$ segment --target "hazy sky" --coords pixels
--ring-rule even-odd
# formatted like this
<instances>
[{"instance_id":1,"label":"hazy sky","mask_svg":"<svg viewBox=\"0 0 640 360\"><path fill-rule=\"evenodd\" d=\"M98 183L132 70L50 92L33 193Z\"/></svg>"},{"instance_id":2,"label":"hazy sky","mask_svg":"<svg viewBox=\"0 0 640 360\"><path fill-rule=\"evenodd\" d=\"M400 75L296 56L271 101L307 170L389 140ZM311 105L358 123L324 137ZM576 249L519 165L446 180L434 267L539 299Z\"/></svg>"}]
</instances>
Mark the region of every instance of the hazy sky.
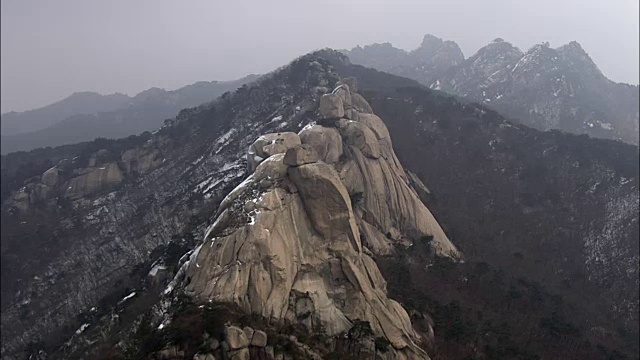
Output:
<instances>
[{"instance_id":1,"label":"hazy sky","mask_svg":"<svg viewBox=\"0 0 640 360\"><path fill-rule=\"evenodd\" d=\"M425 33L457 42L467 57L496 37L501 37L525 51L534 44L549 41L554 48L574 40L578 41L608 77L615 81L637 84L639 75L638 0L472 0L408 1L342 0L338 1L272 0L243 1L239 0L1 0L1 112L30 109L56 101L75 91L120 92L131 95L153 86L172 89L201 80L230 80L252 73L266 73L307 52L324 47L345 48L377 42L388 42L408 50L417 47Z\"/></svg>"}]
</instances>

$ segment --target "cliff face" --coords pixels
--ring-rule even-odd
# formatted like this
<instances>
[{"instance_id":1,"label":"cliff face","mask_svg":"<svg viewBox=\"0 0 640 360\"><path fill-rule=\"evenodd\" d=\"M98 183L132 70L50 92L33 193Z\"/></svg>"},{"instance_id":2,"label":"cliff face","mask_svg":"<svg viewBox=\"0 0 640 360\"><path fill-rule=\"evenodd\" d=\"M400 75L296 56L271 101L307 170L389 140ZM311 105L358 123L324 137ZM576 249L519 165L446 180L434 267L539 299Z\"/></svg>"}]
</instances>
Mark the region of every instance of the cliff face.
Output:
<instances>
[{"instance_id":1,"label":"cliff face","mask_svg":"<svg viewBox=\"0 0 640 360\"><path fill-rule=\"evenodd\" d=\"M402 306L386 296L386 284L371 255L392 252L395 245L411 246L413 241L429 236L434 251L440 255L456 258L460 255L410 185L404 170L394 154L388 130L380 118L370 112L370 107L355 91L355 79L349 78L340 83L334 92L321 96L318 124L305 126L299 133L277 133L260 136L247 152L256 170L222 201L216 219L188 263L185 274L187 281L186 292L202 302L209 300L235 303L248 312L279 320L305 324L309 330L322 326L328 335L347 333L354 320L368 321L376 335L385 337L391 344L401 358L425 359L428 355L417 345L419 338Z\"/></svg>"}]
</instances>

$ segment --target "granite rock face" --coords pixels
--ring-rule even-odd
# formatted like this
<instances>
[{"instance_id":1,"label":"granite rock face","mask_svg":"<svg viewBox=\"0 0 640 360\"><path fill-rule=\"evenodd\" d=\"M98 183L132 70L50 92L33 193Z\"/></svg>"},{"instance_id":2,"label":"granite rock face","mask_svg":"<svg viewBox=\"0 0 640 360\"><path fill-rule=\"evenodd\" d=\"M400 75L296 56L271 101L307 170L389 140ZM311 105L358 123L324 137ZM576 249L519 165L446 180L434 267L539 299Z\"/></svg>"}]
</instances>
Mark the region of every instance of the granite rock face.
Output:
<instances>
[{"instance_id":1,"label":"granite rock face","mask_svg":"<svg viewBox=\"0 0 640 360\"><path fill-rule=\"evenodd\" d=\"M291 132L285 132L283 133L273 133L260 136L249 148L247 152L247 160L248 170L252 173L256 168L260 162L272 155L284 153L289 149L301 143L298 134Z\"/></svg>"},{"instance_id":2,"label":"granite rock face","mask_svg":"<svg viewBox=\"0 0 640 360\"><path fill-rule=\"evenodd\" d=\"M273 134L260 137L251 146L247 154L264 157L249 177L228 194L218 209L218 217L185 267L185 275L189 280L184 290L202 303L210 300L235 303L246 311L281 321L299 322L311 329L320 324L330 336L346 332L357 319L368 321L376 334L389 340L393 348L387 358L425 359L429 356L418 346L419 338L402 306L386 296L386 283L371 255L392 254L395 246L406 245L425 236L433 238L432 245L436 254L457 259L460 255L429 211L419 199L393 151L389 134L383 121L375 115L351 109L361 121L336 119L333 126L312 125L300 131L301 145L294 145L285 151L260 152ZM354 94L345 82L332 93L340 97L324 96L320 99L321 117L326 117L344 113L345 108ZM331 113L322 109L331 100ZM350 79L351 84L355 87L355 79Z\"/></svg>"},{"instance_id":3,"label":"granite rock face","mask_svg":"<svg viewBox=\"0 0 640 360\"><path fill-rule=\"evenodd\" d=\"M319 158L317 153L313 147L307 144L303 144L290 149L286 153L283 159L284 163L289 166L299 166L311 163L317 162Z\"/></svg>"}]
</instances>

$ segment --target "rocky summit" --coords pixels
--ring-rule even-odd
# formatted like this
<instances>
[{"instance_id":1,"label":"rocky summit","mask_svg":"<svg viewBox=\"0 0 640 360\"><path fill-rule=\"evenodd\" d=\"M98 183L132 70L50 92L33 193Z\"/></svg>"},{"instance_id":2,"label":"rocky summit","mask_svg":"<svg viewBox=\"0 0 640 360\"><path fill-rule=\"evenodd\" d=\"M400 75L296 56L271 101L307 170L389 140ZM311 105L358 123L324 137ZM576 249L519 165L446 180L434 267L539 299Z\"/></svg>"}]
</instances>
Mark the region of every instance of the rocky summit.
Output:
<instances>
[{"instance_id":1,"label":"rocky summit","mask_svg":"<svg viewBox=\"0 0 640 360\"><path fill-rule=\"evenodd\" d=\"M343 51L355 63L413 79L428 87L471 100L492 108L515 121L540 130L556 129L577 134L587 134L592 137L618 140L637 145L639 120L638 110L639 94L638 86L612 82L604 75L579 43L574 41L554 49L547 42L536 45L525 52L501 38L497 38L466 59L455 42L442 40L431 35L426 35L418 48L410 52L398 49L389 44L374 44Z\"/></svg>"},{"instance_id":2,"label":"rocky summit","mask_svg":"<svg viewBox=\"0 0 640 360\"><path fill-rule=\"evenodd\" d=\"M353 104L355 78L341 80L333 91L320 97L319 117L297 133L276 133L262 135L250 146L247 155L252 173L223 199L213 225L208 229L204 239L185 265L186 293L193 296L201 303L210 301L234 303L247 312L284 322L302 323L309 329L321 327L331 336L347 332L356 320L367 321L375 334L389 340L394 351L385 353L384 359L428 359L427 353L419 347L420 337L412 325L405 309L386 295L386 284L372 256L392 253L395 246L411 246L411 239L429 238L437 255L458 259L460 255L414 190L393 150L390 136L384 122L369 110L366 100L359 98L357 106Z\"/></svg>"}]
</instances>

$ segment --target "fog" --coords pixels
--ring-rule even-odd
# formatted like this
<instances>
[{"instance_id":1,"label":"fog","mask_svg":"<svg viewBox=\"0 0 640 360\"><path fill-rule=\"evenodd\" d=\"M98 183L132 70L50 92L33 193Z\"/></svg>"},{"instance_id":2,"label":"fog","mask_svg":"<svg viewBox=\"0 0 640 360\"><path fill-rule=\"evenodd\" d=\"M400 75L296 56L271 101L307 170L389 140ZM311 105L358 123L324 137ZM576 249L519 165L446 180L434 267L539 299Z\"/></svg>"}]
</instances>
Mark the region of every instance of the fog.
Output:
<instances>
[{"instance_id":1,"label":"fog","mask_svg":"<svg viewBox=\"0 0 640 360\"><path fill-rule=\"evenodd\" d=\"M520 1L516 0L376 1L367 0L311 1L288 0L252 1L87 0L1 0L1 112L18 111L35 108L61 99L75 91L119 92L131 95L153 86L172 89L201 80L230 80L252 73L266 73L307 52L324 47L345 48L377 42L388 42L407 50L417 47L425 33L458 42L466 58L495 38L501 37L525 51L534 44L548 41L554 48L576 39L590 55L606 76L615 81L637 84L639 75L638 0L550 0Z\"/></svg>"}]
</instances>

